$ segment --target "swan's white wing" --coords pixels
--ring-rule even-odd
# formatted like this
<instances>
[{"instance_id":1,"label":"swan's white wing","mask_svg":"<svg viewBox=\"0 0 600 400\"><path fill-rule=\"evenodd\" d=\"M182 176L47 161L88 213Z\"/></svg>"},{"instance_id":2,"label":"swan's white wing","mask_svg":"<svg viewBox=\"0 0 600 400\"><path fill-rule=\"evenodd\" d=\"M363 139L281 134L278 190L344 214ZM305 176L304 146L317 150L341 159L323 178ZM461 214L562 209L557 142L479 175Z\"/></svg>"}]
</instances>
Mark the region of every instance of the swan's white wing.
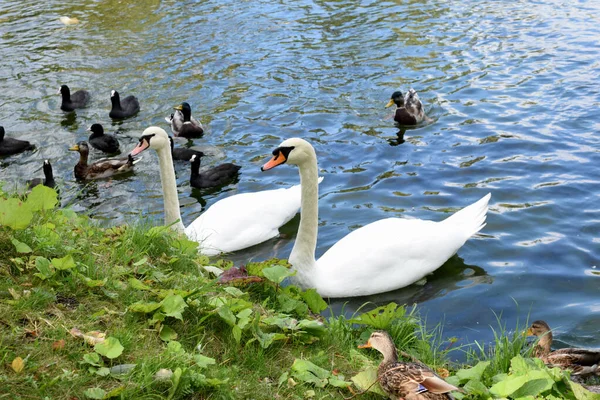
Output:
<instances>
[{"instance_id":1,"label":"swan's white wing","mask_svg":"<svg viewBox=\"0 0 600 400\"><path fill-rule=\"evenodd\" d=\"M371 223L348 234L327 251L318 261L315 269L317 289L320 294L327 297L343 297L376 294L404 287L416 282L439 267L463 245L467 238L456 233L450 225L431 221L390 218Z\"/></svg>"},{"instance_id":2,"label":"swan's white wing","mask_svg":"<svg viewBox=\"0 0 600 400\"><path fill-rule=\"evenodd\" d=\"M300 193L299 186L286 189L281 189L239 194L218 201L187 227L185 231L190 239L200 242L200 253L207 255L214 255L224 252L232 252L261 243L278 235L278 228L293 218L300 208Z\"/></svg>"}]
</instances>

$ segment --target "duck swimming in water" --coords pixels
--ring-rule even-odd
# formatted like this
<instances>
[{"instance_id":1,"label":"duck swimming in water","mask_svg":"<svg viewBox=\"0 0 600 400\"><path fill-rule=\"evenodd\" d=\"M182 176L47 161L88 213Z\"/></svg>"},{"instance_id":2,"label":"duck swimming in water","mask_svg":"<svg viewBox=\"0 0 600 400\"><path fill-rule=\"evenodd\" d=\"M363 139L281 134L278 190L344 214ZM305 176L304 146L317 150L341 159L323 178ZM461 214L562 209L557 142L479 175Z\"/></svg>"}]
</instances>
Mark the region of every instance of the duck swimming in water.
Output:
<instances>
[{"instance_id":1,"label":"duck swimming in water","mask_svg":"<svg viewBox=\"0 0 600 400\"><path fill-rule=\"evenodd\" d=\"M400 125L416 125L424 120L430 120L424 113L423 106L417 93L412 87L403 97L402 91L395 91L392 95L390 101L386 104L386 108L395 104L397 107L394 117L395 122Z\"/></svg>"},{"instance_id":2,"label":"duck swimming in water","mask_svg":"<svg viewBox=\"0 0 600 400\"><path fill-rule=\"evenodd\" d=\"M204 133L202 124L191 115L191 107L188 102L183 102L181 105L174 107L175 112L169 117L165 118L166 121L170 123L172 132L175 136L187 138L200 138Z\"/></svg>"},{"instance_id":3,"label":"duck swimming in water","mask_svg":"<svg viewBox=\"0 0 600 400\"><path fill-rule=\"evenodd\" d=\"M0 156L6 156L16 154L24 151L31 150L35 148L30 142L22 140L5 137L5 131L4 127L0 126Z\"/></svg>"}]
</instances>

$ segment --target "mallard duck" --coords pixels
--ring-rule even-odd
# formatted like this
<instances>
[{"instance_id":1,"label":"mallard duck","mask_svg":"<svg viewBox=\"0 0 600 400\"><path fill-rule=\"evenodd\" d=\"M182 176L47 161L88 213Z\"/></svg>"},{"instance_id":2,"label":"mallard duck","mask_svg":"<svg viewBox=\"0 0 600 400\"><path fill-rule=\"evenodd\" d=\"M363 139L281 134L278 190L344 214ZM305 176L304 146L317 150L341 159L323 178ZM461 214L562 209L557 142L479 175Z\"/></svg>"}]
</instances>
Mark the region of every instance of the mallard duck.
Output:
<instances>
[{"instance_id":1,"label":"mallard duck","mask_svg":"<svg viewBox=\"0 0 600 400\"><path fill-rule=\"evenodd\" d=\"M216 187L221 186L230 182L238 176L238 172L241 168L240 166L230 163L221 164L200 173L199 171L200 163L200 157L193 155L190 160L191 164L190 186L201 189L203 188Z\"/></svg>"},{"instance_id":2,"label":"mallard duck","mask_svg":"<svg viewBox=\"0 0 600 400\"><path fill-rule=\"evenodd\" d=\"M244 249L276 237L279 233L279 228L293 218L300 208L300 185L289 188L237 194L220 200L213 204L189 225L185 227L182 222L175 175L171 153L169 137L165 130L158 127L149 127L143 133L137 146L130 153L133 157L150 148L157 152L164 200L165 224L178 232L185 233L189 239L199 242L201 253L208 256Z\"/></svg>"},{"instance_id":3,"label":"mallard duck","mask_svg":"<svg viewBox=\"0 0 600 400\"><path fill-rule=\"evenodd\" d=\"M129 156L125 158L105 158L88 165L88 160L89 148L87 142L82 141L68 149L71 151L77 151L80 155L80 160L74 168L74 173L76 178L82 180L100 179L132 171L134 166L140 159L134 160L132 156Z\"/></svg>"},{"instance_id":4,"label":"mallard duck","mask_svg":"<svg viewBox=\"0 0 600 400\"><path fill-rule=\"evenodd\" d=\"M187 138L200 138L204 133L202 124L191 116L191 106L186 102L184 102L180 105L173 108L176 110L170 117L164 118L170 123L172 132L175 136Z\"/></svg>"},{"instance_id":5,"label":"mallard duck","mask_svg":"<svg viewBox=\"0 0 600 400\"><path fill-rule=\"evenodd\" d=\"M188 148L183 148L181 147L175 148L173 139L169 136L171 148L171 153L173 160L188 161L195 155L200 158L205 155L202 151L195 150Z\"/></svg>"},{"instance_id":6,"label":"mallard duck","mask_svg":"<svg viewBox=\"0 0 600 400\"><path fill-rule=\"evenodd\" d=\"M295 243L288 260L297 273L291 279L302 288L315 288L321 296L333 298L372 295L402 288L414 283L439 268L464 245L466 241L484 227L490 194L439 222L418 219L388 218L379 220L352 231L336 243L316 261L315 255L318 227L318 166L314 148L305 139L291 138L283 142L274 150L272 159L261 167L264 172L284 163L298 166L302 190L300 223Z\"/></svg>"},{"instance_id":7,"label":"mallard duck","mask_svg":"<svg viewBox=\"0 0 600 400\"><path fill-rule=\"evenodd\" d=\"M386 104L386 108L396 104L397 108L393 119L400 125L415 125L427 118L424 112L422 104L416 91L411 88L404 97L401 91L395 91L392 95L390 101Z\"/></svg>"},{"instance_id":8,"label":"mallard duck","mask_svg":"<svg viewBox=\"0 0 600 400\"><path fill-rule=\"evenodd\" d=\"M34 150L35 146L33 146L30 142L22 140L11 138L5 137L5 130L3 126L0 126L0 156L5 156L12 155L23 152L23 151Z\"/></svg>"},{"instance_id":9,"label":"mallard duck","mask_svg":"<svg viewBox=\"0 0 600 400\"><path fill-rule=\"evenodd\" d=\"M113 135L108 135L104 133L103 125L95 123L86 130L92 132L88 139L90 144L95 148L101 151L108 153L117 153L119 150L119 142L117 138Z\"/></svg>"},{"instance_id":10,"label":"mallard duck","mask_svg":"<svg viewBox=\"0 0 600 400\"><path fill-rule=\"evenodd\" d=\"M401 399L410 400L441 399L450 399L454 398L448 392L460 389L448 383L438 376L429 368L425 365L417 362L402 362L398 361L398 355L392 338L386 331L375 331L371 335L367 343L357 347L362 348L373 348L380 352L384 357L378 368L378 377L380 385L383 390L392 400Z\"/></svg>"},{"instance_id":11,"label":"mallard duck","mask_svg":"<svg viewBox=\"0 0 600 400\"><path fill-rule=\"evenodd\" d=\"M132 95L127 96L122 100L120 100L120 94L115 90L111 90L111 99L112 107L109 116L114 119L123 119L132 116L137 113L140 109L140 105L137 98Z\"/></svg>"},{"instance_id":12,"label":"mallard duck","mask_svg":"<svg viewBox=\"0 0 600 400\"><path fill-rule=\"evenodd\" d=\"M32 188L38 185L43 185L51 188L55 188L55 180L54 180L52 167L49 160L44 160L43 167L43 171L45 178L35 178L28 181L27 184L28 188Z\"/></svg>"},{"instance_id":13,"label":"mallard duck","mask_svg":"<svg viewBox=\"0 0 600 400\"><path fill-rule=\"evenodd\" d=\"M62 97L61 110L66 111L73 111L76 109L85 107L90 99L90 95L88 91L84 90L79 90L71 94L69 87L66 85L62 85L56 94L61 94Z\"/></svg>"},{"instance_id":14,"label":"mallard duck","mask_svg":"<svg viewBox=\"0 0 600 400\"><path fill-rule=\"evenodd\" d=\"M553 335L549 325L544 321L538 320L533 322L526 332L527 336L537 336L539 340L534 350L534 356L539 358L546 364L553 367L556 366L562 369L568 369L572 371L573 375L586 375L600 372L597 364L600 363L600 351L576 348L565 348L552 351L551 347L553 339Z\"/></svg>"}]
</instances>

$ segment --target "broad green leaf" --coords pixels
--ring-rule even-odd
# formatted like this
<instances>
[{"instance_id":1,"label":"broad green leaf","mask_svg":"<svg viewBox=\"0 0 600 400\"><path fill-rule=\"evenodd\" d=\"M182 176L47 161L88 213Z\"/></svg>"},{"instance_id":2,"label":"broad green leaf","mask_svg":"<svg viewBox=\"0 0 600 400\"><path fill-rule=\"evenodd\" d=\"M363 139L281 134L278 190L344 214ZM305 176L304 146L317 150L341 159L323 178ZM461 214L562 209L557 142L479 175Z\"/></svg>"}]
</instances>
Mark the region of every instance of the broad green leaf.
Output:
<instances>
[{"instance_id":1,"label":"broad green leaf","mask_svg":"<svg viewBox=\"0 0 600 400\"><path fill-rule=\"evenodd\" d=\"M111 373L110 372L109 368L105 367L102 367L95 371L96 376L97 375L102 376L107 376Z\"/></svg>"},{"instance_id":2,"label":"broad green leaf","mask_svg":"<svg viewBox=\"0 0 600 400\"><path fill-rule=\"evenodd\" d=\"M167 316L173 317L183 321L182 314L186 307L188 307L184 299L180 295L174 294L176 295L171 295L162 300L161 305L161 309L165 314Z\"/></svg>"},{"instance_id":3,"label":"broad green leaf","mask_svg":"<svg viewBox=\"0 0 600 400\"><path fill-rule=\"evenodd\" d=\"M172 340L174 341L170 341L167 345L166 351L172 354L181 355L186 353L182 346L180 342L176 341Z\"/></svg>"},{"instance_id":4,"label":"broad green leaf","mask_svg":"<svg viewBox=\"0 0 600 400\"><path fill-rule=\"evenodd\" d=\"M238 344L241 342L242 333L242 329L237 325L234 325L232 328L232 334L234 338Z\"/></svg>"},{"instance_id":5,"label":"broad green leaf","mask_svg":"<svg viewBox=\"0 0 600 400\"><path fill-rule=\"evenodd\" d=\"M36 268L40 273L33 274L43 280L47 279L53 276L55 272L53 267L51 265L49 260L43 257L36 257L35 262Z\"/></svg>"},{"instance_id":6,"label":"broad green leaf","mask_svg":"<svg viewBox=\"0 0 600 400\"><path fill-rule=\"evenodd\" d=\"M332 374L331 375L328 380L329 385L340 388L345 388L351 386L351 383L344 380L344 376L340 375L336 376Z\"/></svg>"},{"instance_id":7,"label":"broad green leaf","mask_svg":"<svg viewBox=\"0 0 600 400\"><path fill-rule=\"evenodd\" d=\"M181 377L183 372L181 368L176 368L171 378L172 384L172 386L169 391L167 399L168 400L172 399L176 393L178 388Z\"/></svg>"},{"instance_id":8,"label":"broad green leaf","mask_svg":"<svg viewBox=\"0 0 600 400\"><path fill-rule=\"evenodd\" d=\"M281 265L274 265L274 266L266 268L262 270L263 275L269 280L275 283L279 284L287 277L295 275L296 271L292 270Z\"/></svg>"},{"instance_id":9,"label":"broad green leaf","mask_svg":"<svg viewBox=\"0 0 600 400\"><path fill-rule=\"evenodd\" d=\"M239 289L235 287L232 286L228 286L224 288L224 291L231 295L235 297L239 297L244 295L245 293Z\"/></svg>"},{"instance_id":10,"label":"broad green leaf","mask_svg":"<svg viewBox=\"0 0 600 400\"><path fill-rule=\"evenodd\" d=\"M295 359L291 369L294 372L303 372L307 371L311 373L319 378L324 379L328 378L331 374L327 369L322 368L307 360L299 359Z\"/></svg>"},{"instance_id":11,"label":"broad green leaf","mask_svg":"<svg viewBox=\"0 0 600 400\"><path fill-rule=\"evenodd\" d=\"M53 209L58 202L58 195L55 190L42 185L38 185L32 189L31 193L27 196L26 207L31 211L48 210Z\"/></svg>"},{"instance_id":12,"label":"broad green leaf","mask_svg":"<svg viewBox=\"0 0 600 400\"><path fill-rule=\"evenodd\" d=\"M149 313L154 311L160 308L161 307L161 303L153 302L137 302L132 304L127 308L131 312Z\"/></svg>"},{"instance_id":13,"label":"broad green leaf","mask_svg":"<svg viewBox=\"0 0 600 400\"><path fill-rule=\"evenodd\" d=\"M104 342L96 344L94 347L94 349L97 353L110 359L118 358L122 353L124 349L117 338L111 337L107 337Z\"/></svg>"},{"instance_id":14,"label":"broad green leaf","mask_svg":"<svg viewBox=\"0 0 600 400\"><path fill-rule=\"evenodd\" d=\"M124 386L120 386L113 389L105 395L104 399L108 399L119 396L120 397L122 392L127 388Z\"/></svg>"},{"instance_id":15,"label":"broad green leaf","mask_svg":"<svg viewBox=\"0 0 600 400\"><path fill-rule=\"evenodd\" d=\"M15 247L17 253L31 253L33 250L26 244L17 240L17 239L12 238L11 241Z\"/></svg>"},{"instance_id":16,"label":"broad green leaf","mask_svg":"<svg viewBox=\"0 0 600 400\"><path fill-rule=\"evenodd\" d=\"M201 368L205 368L209 366L209 365L213 365L216 364L216 360L212 358L200 354L196 354L193 358L194 358L194 362Z\"/></svg>"},{"instance_id":17,"label":"broad green leaf","mask_svg":"<svg viewBox=\"0 0 600 400\"><path fill-rule=\"evenodd\" d=\"M105 285L106 284L106 280L107 278L102 279L104 280L96 280L90 279L86 277L83 277L85 282L86 286L92 288L97 287L101 287Z\"/></svg>"},{"instance_id":18,"label":"broad green leaf","mask_svg":"<svg viewBox=\"0 0 600 400\"><path fill-rule=\"evenodd\" d=\"M491 362L489 361L480 361L474 367L457 371L456 375L460 380L462 382L472 380L480 380L485 370Z\"/></svg>"},{"instance_id":19,"label":"broad green leaf","mask_svg":"<svg viewBox=\"0 0 600 400\"><path fill-rule=\"evenodd\" d=\"M83 392L86 397L90 399L101 400L106 396L106 391L100 388L91 388L89 389L88 389Z\"/></svg>"},{"instance_id":20,"label":"broad green leaf","mask_svg":"<svg viewBox=\"0 0 600 400\"><path fill-rule=\"evenodd\" d=\"M511 396L517 398L521 397L532 396L537 397L544 392L550 390L554 384L554 380L549 377L545 371L532 371L526 375L525 375L529 380L517 390L512 393Z\"/></svg>"},{"instance_id":21,"label":"broad green leaf","mask_svg":"<svg viewBox=\"0 0 600 400\"><path fill-rule=\"evenodd\" d=\"M220 307L219 307L217 311L219 316L230 326L234 326L236 321L236 317L235 316L229 307L225 305L224 305Z\"/></svg>"},{"instance_id":22,"label":"broad green leaf","mask_svg":"<svg viewBox=\"0 0 600 400\"><path fill-rule=\"evenodd\" d=\"M577 400L600 400L600 394L594 393L590 391L589 391L579 384L574 382L570 380L568 380L571 389Z\"/></svg>"},{"instance_id":23,"label":"broad green leaf","mask_svg":"<svg viewBox=\"0 0 600 400\"><path fill-rule=\"evenodd\" d=\"M101 367L101 361L100 356L96 353L88 353L84 354L83 359L84 362L93 366Z\"/></svg>"},{"instance_id":24,"label":"broad green leaf","mask_svg":"<svg viewBox=\"0 0 600 400\"><path fill-rule=\"evenodd\" d=\"M59 259L60 258L53 258L52 261L52 265L58 270L66 270L74 268L76 265L74 260L72 256L68 255L64 257Z\"/></svg>"},{"instance_id":25,"label":"broad green leaf","mask_svg":"<svg viewBox=\"0 0 600 400\"><path fill-rule=\"evenodd\" d=\"M351 379L358 388L362 390L367 390L371 392L379 394L385 397L385 392L383 391L378 383L372 384L378 380L377 367L370 367L354 376Z\"/></svg>"},{"instance_id":26,"label":"broad green leaf","mask_svg":"<svg viewBox=\"0 0 600 400\"><path fill-rule=\"evenodd\" d=\"M280 377L278 381L278 386L280 386L284 383L287 382L289 376L288 372L284 372Z\"/></svg>"},{"instance_id":27,"label":"broad green leaf","mask_svg":"<svg viewBox=\"0 0 600 400\"><path fill-rule=\"evenodd\" d=\"M511 395L522 387L529 379L527 376L511 376L509 375L506 379L495 384L489 389L490 393L496 398L505 398Z\"/></svg>"},{"instance_id":28,"label":"broad green leaf","mask_svg":"<svg viewBox=\"0 0 600 400\"><path fill-rule=\"evenodd\" d=\"M151 288L143 283L137 279L133 278L129 278L128 282L130 287L133 289L140 290L151 290Z\"/></svg>"},{"instance_id":29,"label":"broad green leaf","mask_svg":"<svg viewBox=\"0 0 600 400\"><path fill-rule=\"evenodd\" d=\"M301 316L305 316L308 312L308 306L302 301L295 299L284 293L280 293L277 297L280 306L280 310L285 313L290 313L294 312Z\"/></svg>"},{"instance_id":30,"label":"broad green leaf","mask_svg":"<svg viewBox=\"0 0 600 400\"><path fill-rule=\"evenodd\" d=\"M241 311L236 315L237 317L237 321L236 325L241 329L244 329L250 321L250 317L253 311L253 310L249 308Z\"/></svg>"},{"instance_id":31,"label":"broad green leaf","mask_svg":"<svg viewBox=\"0 0 600 400\"><path fill-rule=\"evenodd\" d=\"M178 339L177 338L177 332L170 327L166 325L162 325L159 336L161 340L167 342Z\"/></svg>"},{"instance_id":32,"label":"broad green leaf","mask_svg":"<svg viewBox=\"0 0 600 400\"><path fill-rule=\"evenodd\" d=\"M135 268L136 267L143 265L147 263L147 257L143 257L143 258L132 264Z\"/></svg>"},{"instance_id":33,"label":"broad green leaf","mask_svg":"<svg viewBox=\"0 0 600 400\"><path fill-rule=\"evenodd\" d=\"M302 298L306 303L310 309L313 313L317 314L326 309L328 305L318 293L315 289L309 289L301 293Z\"/></svg>"},{"instance_id":34,"label":"broad green leaf","mask_svg":"<svg viewBox=\"0 0 600 400\"><path fill-rule=\"evenodd\" d=\"M13 229L18 230L26 228L32 220L33 216L32 212L25 205L21 200L15 198L3 199L0 198L0 225L8 226Z\"/></svg>"},{"instance_id":35,"label":"broad green leaf","mask_svg":"<svg viewBox=\"0 0 600 400\"><path fill-rule=\"evenodd\" d=\"M403 306L399 306L395 303L392 302L387 305L376 308L368 312L362 314L355 318L348 320L351 323L361 324L371 326L377 329L388 329L392 322L403 317L406 312Z\"/></svg>"},{"instance_id":36,"label":"broad green leaf","mask_svg":"<svg viewBox=\"0 0 600 400\"><path fill-rule=\"evenodd\" d=\"M138 364L120 364L110 368L110 374L115 375L121 375L126 374L133 370L137 365Z\"/></svg>"},{"instance_id":37,"label":"broad green leaf","mask_svg":"<svg viewBox=\"0 0 600 400\"><path fill-rule=\"evenodd\" d=\"M478 396L483 396L488 395L488 390L486 386L480 381L475 379L471 379L473 380L470 380L465 384L463 388L468 392L466 393L474 394Z\"/></svg>"}]
</instances>

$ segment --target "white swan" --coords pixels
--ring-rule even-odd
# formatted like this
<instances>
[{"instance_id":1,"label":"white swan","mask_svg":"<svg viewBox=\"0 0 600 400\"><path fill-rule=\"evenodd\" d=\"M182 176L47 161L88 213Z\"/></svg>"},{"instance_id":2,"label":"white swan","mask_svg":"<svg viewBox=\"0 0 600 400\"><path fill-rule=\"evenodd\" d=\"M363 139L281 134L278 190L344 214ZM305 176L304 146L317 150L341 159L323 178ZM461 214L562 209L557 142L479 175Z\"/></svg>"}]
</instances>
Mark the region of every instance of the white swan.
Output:
<instances>
[{"instance_id":1,"label":"white swan","mask_svg":"<svg viewBox=\"0 0 600 400\"><path fill-rule=\"evenodd\" d=\"M214 204L186 228L182 223L169 137L164 129L157 127L149 127L143 133L137 146L130 152L131 156L136 155L148 148L155 149L158 155L165 210L165 224L170 225L176 230L185 234L191 239L200 243L200 253L210 256L226 252L234 252L261 243L278 235L278 228L294 217L300 206L300 185L289 188L239 194L222 199Z\"/></svg>"},{"instance_id":2,"label":"white swan","mask_svg":"<svg viewBox=\"0 0 600 400\"><path fill-rule=\"evenodd\" d=\"M263 171L285 163L297 165L299 169L302 194L301 201L301 219L295 244L288 260L297 272L293 278L298 285L305 288L315 288L322 296L331 298L369 295L389 291L410 285L437 269L448 259L474 234L484 227L490 194L440 222L412 219L388 218L374 222L351 232L331 247L319 260L314 260L318 227L318 208L317 161L314 149L306 140L293 138L284 141L273 153L273 158L262 167Z\"/></svg>"}]
</instances>

